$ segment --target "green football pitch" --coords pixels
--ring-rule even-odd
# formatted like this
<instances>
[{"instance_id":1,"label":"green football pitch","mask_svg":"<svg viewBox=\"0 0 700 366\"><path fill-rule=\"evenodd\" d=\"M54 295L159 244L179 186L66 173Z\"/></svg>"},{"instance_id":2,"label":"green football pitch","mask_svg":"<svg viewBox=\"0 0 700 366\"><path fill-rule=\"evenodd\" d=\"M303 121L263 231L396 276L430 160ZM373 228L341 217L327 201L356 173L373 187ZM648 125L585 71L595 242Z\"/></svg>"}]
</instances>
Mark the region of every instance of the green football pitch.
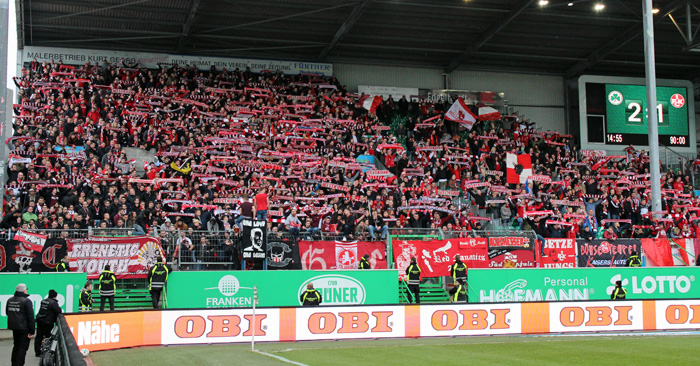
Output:
<instances>
[{"instance_id":1,"label":"green football pitch","mask_svg":"<svg viewBox=\"0 0 700 366\"><path fill-rule=\"evenodd\" d=\"M632 335L530 337L524 336L444 338L393 340L336 341L257 344L255 349L266 354L250 352L250 345L213 345L153 347L96 352L89 354L96 366L126 365L130 366L149 365L194 365L198 366L221 365L301 365L316 366L429 365L433 366L452 365L607 365L697 365L697 350L700 345L700 335L672 333L662 335L637 333Z\"/></svg>"}]
</instances>

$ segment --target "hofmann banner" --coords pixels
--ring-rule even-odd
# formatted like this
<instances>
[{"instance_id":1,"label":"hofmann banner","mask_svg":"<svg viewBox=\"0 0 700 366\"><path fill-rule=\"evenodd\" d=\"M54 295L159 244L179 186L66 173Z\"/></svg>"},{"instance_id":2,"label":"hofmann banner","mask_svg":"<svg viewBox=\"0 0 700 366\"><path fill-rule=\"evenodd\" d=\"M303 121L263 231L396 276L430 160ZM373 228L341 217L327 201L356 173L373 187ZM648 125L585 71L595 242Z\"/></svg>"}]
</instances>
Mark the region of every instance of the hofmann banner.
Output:
<instances>
[{"instance_id":1,"label":"hofmann banner","mask_svg":"<svg viewBox=\"0 0 700 366\"><path fill-rule=\"evenodd\" d=\"M53 289L58 293L57 300L63 311L67 313L78 311L78 302L79 294L87 279L85 273L28 273L22 274L4 273L0 274L0 330L7 327L6 303L8 299L14 295L16 284L23 283L27 285L29 297L33 304L35 315L39 310L41 301L47 297L49 290Z\"/></svg>"},{"instance_id":2,"label":"hofmann banner","mask_svg":"<svg viewBox=\"0 0 700 366\"><path fill-rule=\"evenodd\" d=\"M216 271L194 272L175 272L170 275L167 287L167 303L169 308L224 308L252 306L253 287L258 286L259 306L300 306L300 294L306 290L307 283L313 283L314 287L322 293L323 305L398 304L398 275L396 270L300 271L288 271Z\"/></svg>"},{"instance_id":3,"label":"hofmann banner","mask_svg":"<svg viewBox=\"0 0 700 366\"><path fill-rule=\"evenodd\" d=\"M520 302L543 301L594 300L608 300L617 280L620 280L627 291L627 299L681 299L700 298L700 283L696 283L696 278L700 273L700 267L640 267L638 268L568 268L546 269L513 269L509 270L483 269L473 269L469 271L469 302Z\"/></svg>"},{"instance_id":4,"label":"hofmann banner","mask_svg":"<svg viewBox=\"0 0 700 366\"><path fill-rule=\"evenodd\" d=\"M66 64L72 65L89 63L93 65L97 62L101 65L108 64L120 64L124 62L129 65L136 65L150 69L157 69L159 64L163 64L195 67L201 70L208 70L212 67L232 71L236 69L244 70L249 67L254 74L266 70L292 75L307 73L321 74L327 76L333 76L333 66L329 63L251 59L178 55L155 53L86 49L26 46L21 52L24 64L36 58L38 62L62 61Z\"/></svg>"}]
</instances>

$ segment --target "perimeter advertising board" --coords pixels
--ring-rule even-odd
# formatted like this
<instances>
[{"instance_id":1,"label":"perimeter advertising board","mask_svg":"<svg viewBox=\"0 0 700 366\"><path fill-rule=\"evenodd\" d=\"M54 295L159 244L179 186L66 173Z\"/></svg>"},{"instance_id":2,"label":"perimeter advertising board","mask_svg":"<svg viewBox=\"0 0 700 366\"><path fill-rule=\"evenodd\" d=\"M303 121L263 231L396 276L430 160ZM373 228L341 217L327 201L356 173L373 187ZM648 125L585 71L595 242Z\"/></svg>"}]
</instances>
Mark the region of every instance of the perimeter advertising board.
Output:
<instances>
[{"instance_id":1,"label":"perimeter advertising board","mask_svg":"<svg viewBox=\"0 0 700 366\"><path fill-rule=\"evenodd\" d=\"M62 310L66 313L77 312L79 306L78 301L79 293L86 281L86 273L30 273L20 274L4 273L0 274L0 328L7 328L6 301L14 295L16 284L23 283L27 285L29 297L33 304L35 315L39 310L41 301L47 297L49 290L53 289L58 293L57 300Z\"/></svg>"},{"instance_id":2,"label":"perimeter advertising board","mask_svg":"<svg viewBox=\"0 0 700 366\"><path fill-rule=\"evenodd\" d=\"M469 302L513 302L588 300L609 300L616 281L620 280L628 292L627 299L687 299L700 297L700 285L696 284L696 277L700 272L700 267L642 267L638 268L573 268L545 269L514 269L506 271L483 269L474 269L469 271Z\"/></svg>"},{"instance_id":3,"label":"perimeter advertising board","mask_svg":"<svg viewBox=\"0 0 700 366\"><path fill-rule=\"evenodd\" d=\"M258 286L259 306L300 306L300 294L306 290L307 283L313 283L314 287L321 292L323 299L322 306L335 305L390 304L398 303L398 274L396 270L382 270L362 271L358 270L336 271L219 271L187 272L174 272L168 280L167 296L168 308L223 308L252 306L253 287Z\"/></svg>"}]
</instances>

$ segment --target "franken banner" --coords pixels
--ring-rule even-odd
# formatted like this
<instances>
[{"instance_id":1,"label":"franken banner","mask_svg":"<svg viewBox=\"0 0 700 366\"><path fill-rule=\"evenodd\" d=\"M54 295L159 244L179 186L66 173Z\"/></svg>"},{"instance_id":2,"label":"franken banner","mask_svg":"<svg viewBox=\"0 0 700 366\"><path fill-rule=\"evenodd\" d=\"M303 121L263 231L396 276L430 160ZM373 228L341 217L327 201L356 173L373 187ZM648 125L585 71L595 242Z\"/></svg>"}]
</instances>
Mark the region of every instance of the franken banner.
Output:
<instances>
[{"instance_id":1,"label":"franken banner","mask_svg":"<svg viewBox=\"0 0 700 366\"><path fill-rule=\"evenodd\" d=\"M469 269L469 302L519 302L585 300L609 300L616 281L620 280L627 291L627 299L687 299L700 297L700 283L696 283L696 279L700 273L700 267L642 267L638 268L577 268L497 270L493 269Z\"/></svg>"},{"instance_id":2,"label":"franken banner","mask_svg":"<svg viewBox=\"0 0 700 366\"><path fill-rule=\"evenodd\" d=\"M396 270L348 271L316 271L312 270L300 271L289 270L287 271L248 271L234 272L214 271L192 272L174 272L169 276L167 291L167 304L169 308L223 308L252 306L253 287L258 286L259 306L300 306L300 294L306 290L306 285L311 282L323 297L323 305L398 304L398 283Z\"/></svg>"}]
</instances>

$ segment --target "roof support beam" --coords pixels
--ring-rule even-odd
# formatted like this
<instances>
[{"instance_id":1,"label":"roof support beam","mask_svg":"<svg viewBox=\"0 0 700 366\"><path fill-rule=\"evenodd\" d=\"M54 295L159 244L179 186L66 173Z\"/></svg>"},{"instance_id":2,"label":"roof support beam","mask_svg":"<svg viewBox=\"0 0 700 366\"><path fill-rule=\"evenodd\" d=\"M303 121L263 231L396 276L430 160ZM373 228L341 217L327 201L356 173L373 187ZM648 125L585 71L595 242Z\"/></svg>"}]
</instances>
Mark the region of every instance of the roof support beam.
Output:
<instances>
[{"instance_id":1,"label":"roof support beam","mask_svg":"<svg viewBox=\"0 0 700 366\"><path fill-rule=\"evenodd\" d=\"M488 28L477 37L474 41L470 43L463 53L453 58L450 62L446 69L447 73L452 72L474 52L479 49L492 38L501 30L518 16L536 0L520 0L515 5L507 14L493 22Z\"/></svg>"},{"instance_id":2,"label":"roof support beam","mask_svg":"<svg viewBox=\"0 0 700 366\"><path fill-rule=\"evenodd\" d=\"M25 40L24 14L24 0L9 0L11 1L15 1L16 24L15 26L17 30L17 34L18 48L23 49L26 41ZM14 25L8 25L11 27Z\"/></svg>"},{"instance_id":3,"label":"roof support beam","mask_svg":"<svg viewBox=\"0 0 700 366\"><path fill-rule=\"evenodd\" d=\"M352 28L372 2L374 0L364 0L357 5L356 5L350 14L336 32L328 46L324 48L317 58L317 61L324 61L328 54L335 46Z\"/></svg>"},{"instance_id":4,"label":"roof support beam","mask_svg":"<svg viewBox=\"0 0 700 366\"><path fill-rule=\"evenodd\" d=\"M182 34L178 40L177 45L175 49L175 53L177 54L181 53L183 47L186 39L189 37L189 32L192 25L196 16L197 11L202 0L194 0L190 9L188 17L186 22L183 26L183 30Z\"/></svg>"},{"instance_id":5,"label":"roof support beam","mask_svg":"<svg viewBox=\"0 0 700 366\"><path fill-rule=\"evenodd\" d=\"M640 18L638 22L627 30L614 39L593 52L587 58L568 69L566 73L566 78L568 79L576 77L595 65L599 62L641 35L643 31L642 26L642 19ZM680 7L686 4L688 0L676 0L664 6L656 16L655 19L661 19Z\"/></svg>"},{"instance_id":6,"label":"roof support beam","mask_svg":"<svg viewBox=\"0 0 700 366\"><path fill-rule=\"evenodd\" d=\"M52 20L66 18L85 14L89 14L102 11L125 7L136 5L151 1L152 0L138 0L136 1L120 4L104 7L102 7L85 11L68 14L60 15L46 20Z\"/></svg>"}]
</instances>

